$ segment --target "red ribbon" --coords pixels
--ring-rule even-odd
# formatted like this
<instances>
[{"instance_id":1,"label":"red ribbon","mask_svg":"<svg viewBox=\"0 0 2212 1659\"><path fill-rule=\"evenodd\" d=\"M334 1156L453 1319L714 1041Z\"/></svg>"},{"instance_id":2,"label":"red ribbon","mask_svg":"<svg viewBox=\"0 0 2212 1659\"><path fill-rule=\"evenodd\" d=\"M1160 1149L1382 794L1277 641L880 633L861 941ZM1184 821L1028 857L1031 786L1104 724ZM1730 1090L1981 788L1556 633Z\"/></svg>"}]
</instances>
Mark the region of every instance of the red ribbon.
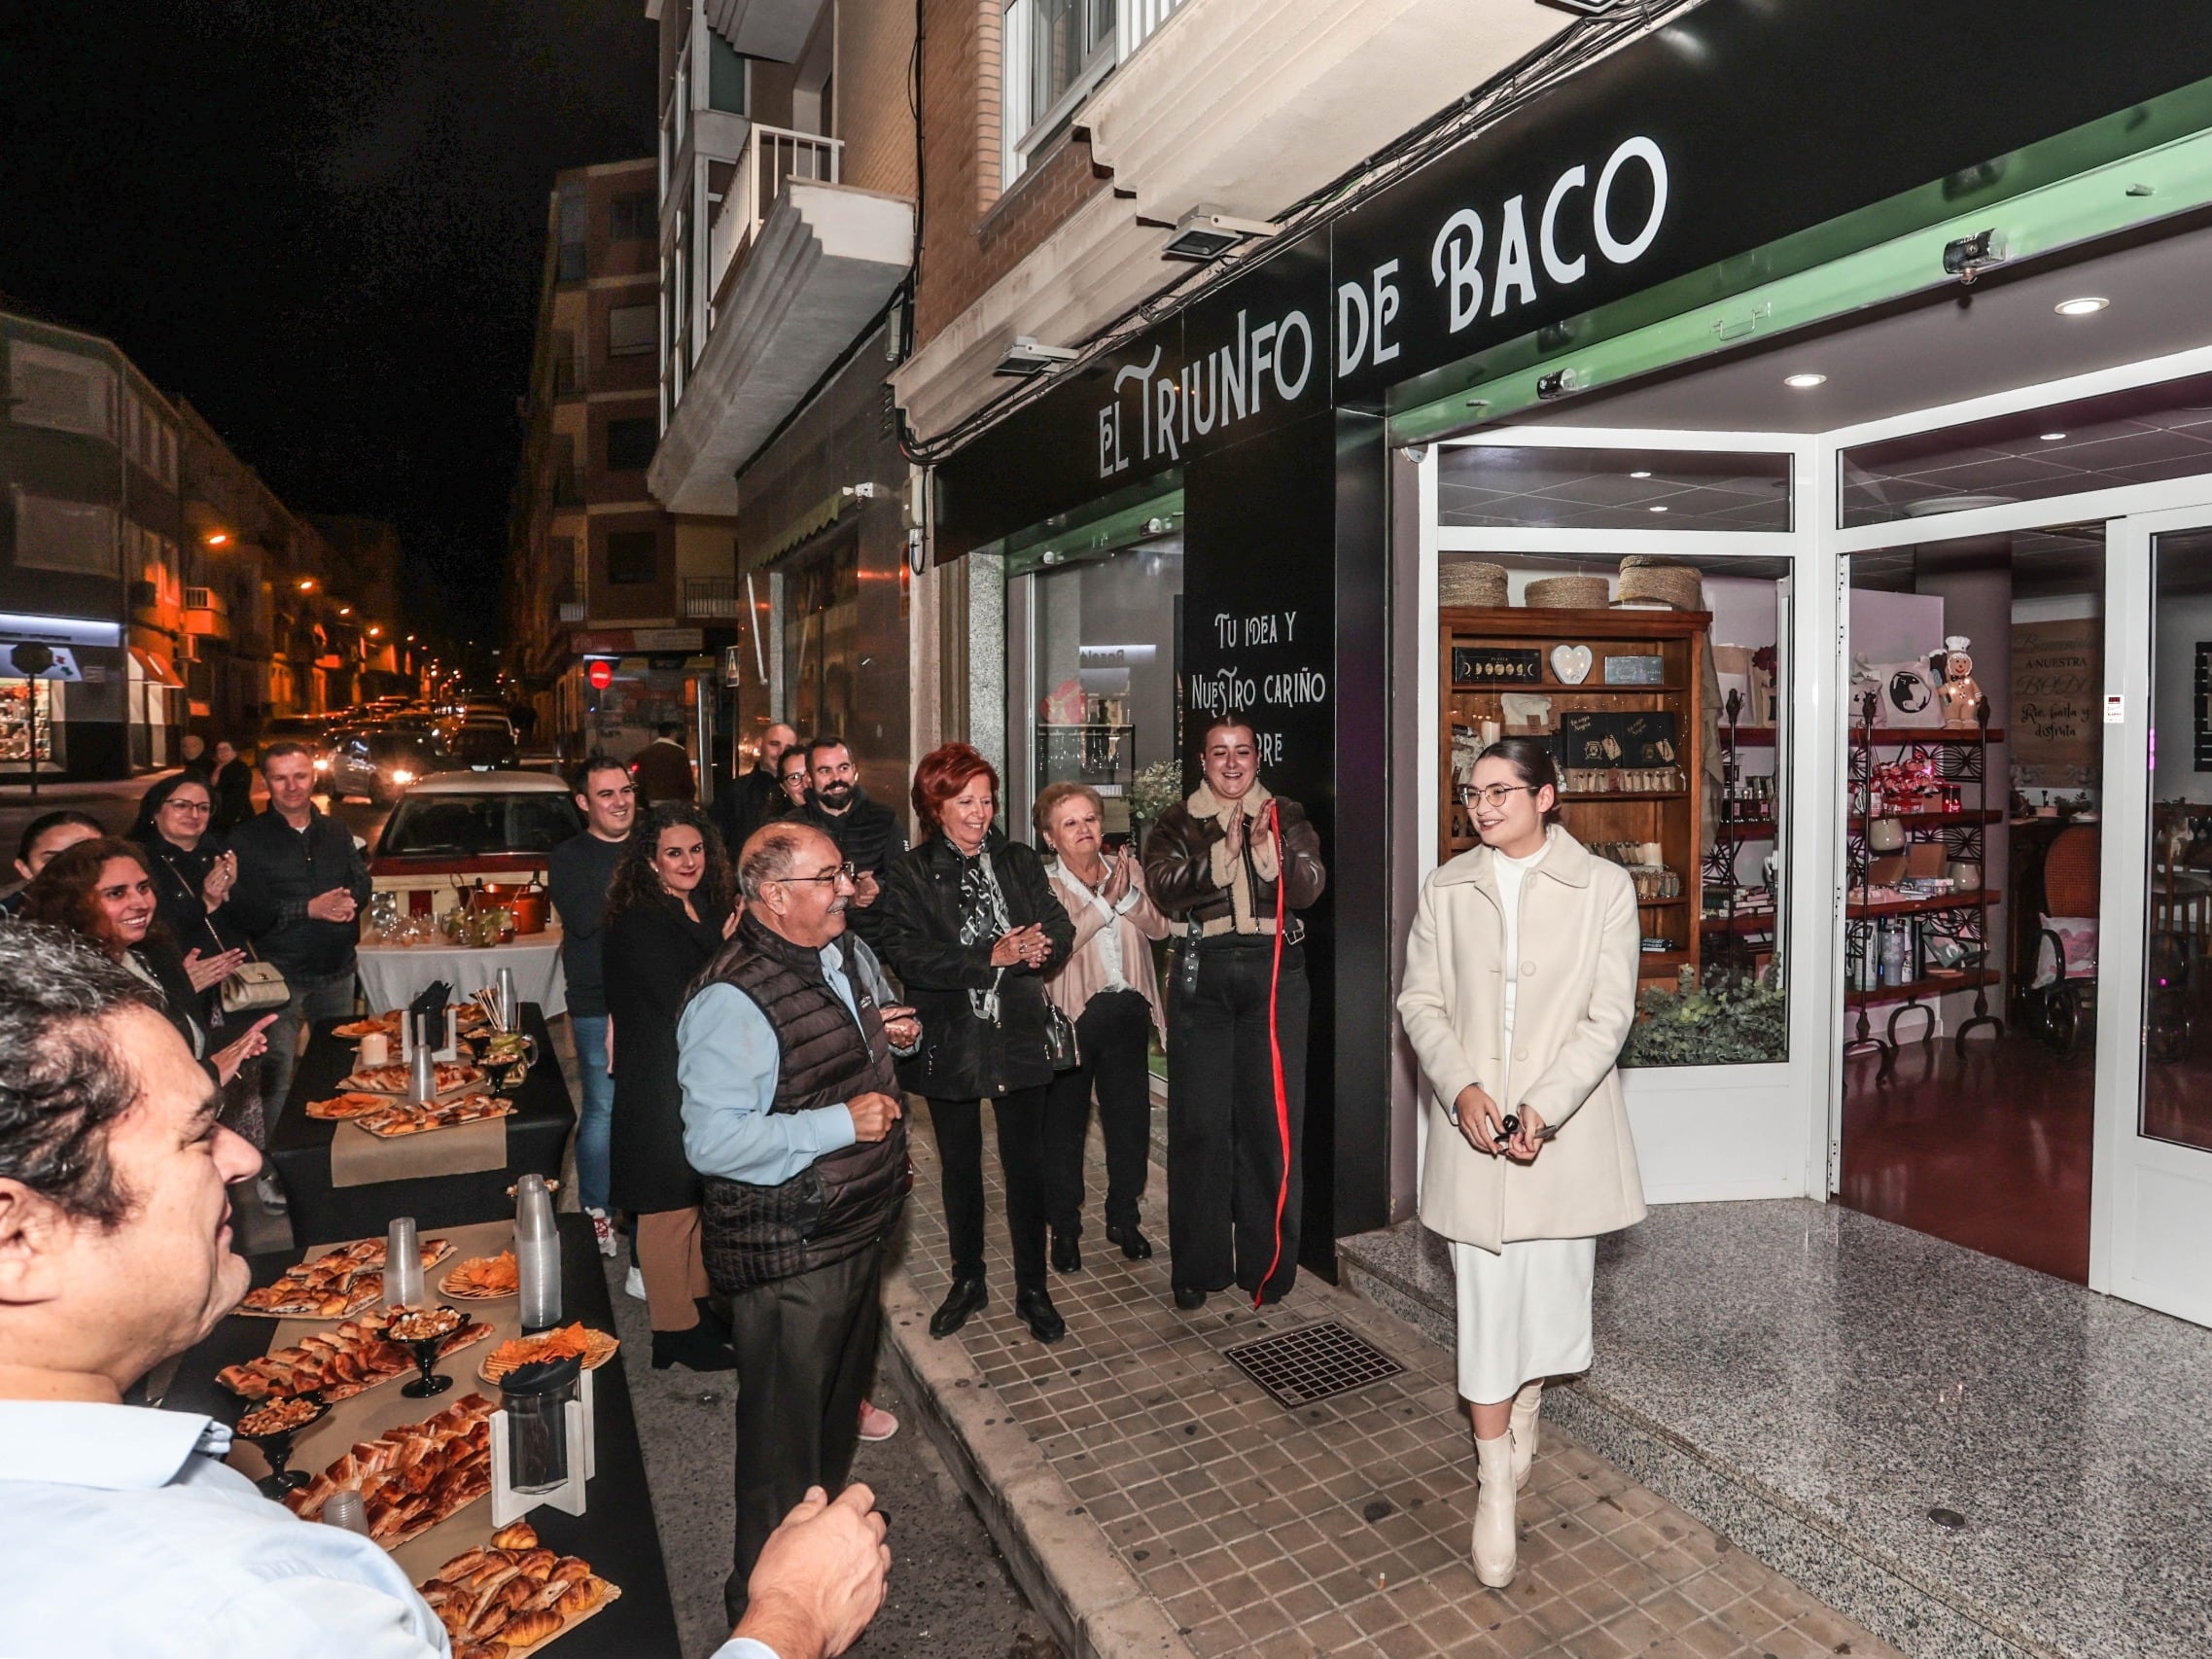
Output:
<instances>
[{"instance_id":1,"label":"red ribbon","mask_svg":"<svg viewBox=\"0 0 2212 1659\"><path fill-rule=\"evenodd\" d=\"M1286 1204L1291 1157L1291 1138L1278 1023L1278 1008L1284 924L1287 872L1277 801L1271 798L1265 808L1268 830L1274 840L1278 863L1275 937L1269 1006L1269 1027L1273 1083L1282 1163L1274 1224L1274 1253L1258 1288L1253 1291L1253 1308L1260 1308L1265 1288L1272 1279L1282 1255L1282 1218Z\"/></svg>"}]
</instances>

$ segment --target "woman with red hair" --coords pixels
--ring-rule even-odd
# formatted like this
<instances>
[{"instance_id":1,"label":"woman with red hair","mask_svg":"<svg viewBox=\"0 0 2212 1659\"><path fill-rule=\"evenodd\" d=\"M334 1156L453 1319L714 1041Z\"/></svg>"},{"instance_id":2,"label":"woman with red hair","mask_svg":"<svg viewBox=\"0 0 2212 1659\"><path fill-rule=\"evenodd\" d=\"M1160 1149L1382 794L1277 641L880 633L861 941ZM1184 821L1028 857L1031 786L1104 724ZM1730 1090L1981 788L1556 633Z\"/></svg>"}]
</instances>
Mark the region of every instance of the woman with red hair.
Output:
<instances>
[{"instance_id":1,"label":"woman with red hair","mask_svg":"<svg viewBox=\"0 0 2212 1659\"><path fill-rule=\"evenodd\" d=\"M890 867L878 906L876 947L902 982L923 1028L922 1046L899 1066L903 1086L927 1098L941 1168L953 1285L930 1323L932 1337L949 1336L986 1303L980 1099L991 1098L996 1113L1015 1270L1017 1315L1039 1341L1056 1342L1067 1328L1047 1290L1044 1122L1053 1068L1044 979L1066 961L1073 944L1074 925L1053 894L1037 854L995 830L999 779L989 762L968 744L947 744L922 759L911 787L920 842Z\"/></svg>"}]
</instances>

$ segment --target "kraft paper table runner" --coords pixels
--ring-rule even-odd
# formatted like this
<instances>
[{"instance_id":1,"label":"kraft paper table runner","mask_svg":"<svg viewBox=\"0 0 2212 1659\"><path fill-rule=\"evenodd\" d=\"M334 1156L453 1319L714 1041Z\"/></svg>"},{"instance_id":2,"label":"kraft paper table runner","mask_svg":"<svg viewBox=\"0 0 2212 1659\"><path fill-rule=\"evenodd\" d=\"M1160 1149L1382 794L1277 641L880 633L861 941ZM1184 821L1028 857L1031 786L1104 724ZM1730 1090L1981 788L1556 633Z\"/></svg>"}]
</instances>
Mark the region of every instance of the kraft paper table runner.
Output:
<instances>
[{"instance_id":1,"label":"kraft paper table runner","mask_svg":"<svg viewBox=\"0 0 2212 1659\"><path fill-rule=\"evenodd\" d=\"M331 1184L338 1188L505 1169L509 1162L507 1116L388 1140L374 1136L353 1121L338 1122L330 1145Z\"/></svg>"}]
</instances>

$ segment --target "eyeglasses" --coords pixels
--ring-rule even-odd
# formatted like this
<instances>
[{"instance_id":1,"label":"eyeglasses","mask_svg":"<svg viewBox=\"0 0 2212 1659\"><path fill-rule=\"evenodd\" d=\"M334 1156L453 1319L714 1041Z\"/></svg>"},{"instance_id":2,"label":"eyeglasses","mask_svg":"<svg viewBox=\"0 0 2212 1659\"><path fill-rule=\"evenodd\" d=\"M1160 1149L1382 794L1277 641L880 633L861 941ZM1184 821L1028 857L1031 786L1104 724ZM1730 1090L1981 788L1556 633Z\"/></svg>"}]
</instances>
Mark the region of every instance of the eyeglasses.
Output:
<instances>
[{"instance_id":1,"label":"eyeglasses","mask_svg":"<svg viewBox=\"0 0 2212 1659\"><path fill-rule=\"evenodd\" d=\"M171 810L186 814L208 814L211 810L211 803L204 801L178 800L173 798L163 803L164 809Z\"/></svg>"},{"instance_id":2,"label":"eyeglasses","mask_svg":"<svg viewBox=\"0 0 2212 1659\"><path fill-rule=\"evenodd\" d=\"M1468 805L1479 803L1494 808L1501 807L1512 794L1527 792L1533 794L1545 786L1515 786L1494 785L1485 788L1468 788L1465 793Z\"/></svg>"},{"instance_id":3,"label":"eyeglasses","mask_svg":"<svg viewBox=\"0 0 2212 1659\"><path fill-rule=\"evenodd\" d=\"M789 884L805 883L836 882L841 879L848 882L857 882L857 868L853 863L845 863L812 876L787 876L773 879Z\"/></svg>"}]
</instances>

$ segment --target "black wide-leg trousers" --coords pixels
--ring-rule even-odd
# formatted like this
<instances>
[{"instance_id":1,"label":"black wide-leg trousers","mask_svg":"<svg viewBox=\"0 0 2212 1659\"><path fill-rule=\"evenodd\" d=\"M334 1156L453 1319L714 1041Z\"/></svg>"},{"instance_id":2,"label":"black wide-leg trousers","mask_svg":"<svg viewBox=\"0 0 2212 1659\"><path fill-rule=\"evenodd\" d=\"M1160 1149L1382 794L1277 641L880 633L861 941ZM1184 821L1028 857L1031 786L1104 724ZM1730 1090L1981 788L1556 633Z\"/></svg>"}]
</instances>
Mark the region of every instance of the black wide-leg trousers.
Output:
<instances>
[{"instance_id":1,"label":"black wide-leg trousers","mask_svg":"<svg viewBox=\"0 0 2212 1659\"><path fill-rule=\"evenodd\" d=\"M1091 1101L1095 1089L1108 1172L1104 1213L1108 1228L1136 1227L1148 1175L1150 1080L1147 1062L1152 1026L1151 1006L1140 991L1125 989L1097 992L1074 1024L1082 1065L1054 1077L1045 1123L1049 1220L1054 1234L1080 1238L1085 1198L1084 1154Z\"/></svg>"},{"instance_id":2,"label":"black wide-leg trousers","mask_svg":"<svg viewBox=\"0 0 2212 1659\"><path fill-rule=\"evenodd\" d=\"M1301 947L1286 945L1282 952L1277 1021L1289 1120L1289 1160L1278 1257L1275 1212L1285 1170L1275 1102L1269 1036L1269 998L1274 939L1264 936L1210 940L1200 946L1196 991L1185 992L1181 960L1174 962L1169 1006L1168 1192L1173 1282L1177 1288L1218 1291L1234 1283L1272 1301L1287 1291L1295 1277L1301 1210L1302 1153L1310 990Z\"/></svg>"},{"instance_id":3,"label":"black wide-leg trousers","mask_svg":"<svg viewBox=\"0 0 2212 1659\"><path fill-rule=\"evenodd\" d=\"M858 1441L860 1408L872 1384L879 1330L882 1251L872 1247L845 1260L745 1291L731 1300L732 1344L737 1357L735 1523L732 1571L725 1582L725 1608L734 1626L748 1604L747 1582L767 1538L811 1486L820 1485L832 1499L845 1485Z\"/></svg>"}]
</instances>

